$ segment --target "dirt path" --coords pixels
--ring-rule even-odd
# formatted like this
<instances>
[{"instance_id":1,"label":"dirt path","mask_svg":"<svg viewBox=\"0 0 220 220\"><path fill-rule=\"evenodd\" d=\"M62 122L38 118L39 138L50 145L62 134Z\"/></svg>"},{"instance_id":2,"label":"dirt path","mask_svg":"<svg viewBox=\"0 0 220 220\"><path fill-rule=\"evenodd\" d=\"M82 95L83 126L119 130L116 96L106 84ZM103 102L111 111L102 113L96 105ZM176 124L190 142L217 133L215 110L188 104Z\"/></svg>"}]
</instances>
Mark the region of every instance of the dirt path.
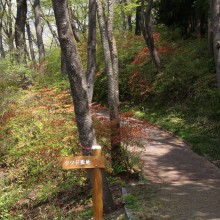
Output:
<instances>
[{"instance_id":1,"label":"dirt path","mask_svg":"<svg viewBox=\"0 0 220 220\"><path fill-rule=\"evenodd\" d=\"M148 214L151 210L147 208L142 212L146 212L140 218L134 217L135 220L153 220L159 220L163 219L176 220L220 220L220 169L214 165L205 158L196 154L181 140L174 137L167 132L147 123L143 125L141 121L135 119L131 119L138 121L144 130L148 135L147 140L143 139L144 148L132 147L132 150L142 152L140 153L143 163L143 172L148 183L157 189L156 192L156 212ZM95 112L96 117L104 117L108 118L108 114L105 111L100 113ZM146 191L146 198L149 199L147 195L148 191ZM122 124L125 119L122 116ZM141 194L145 193L144 189Z\"/></svg>"},{"instance_id":2,"label":"dirt path","mask_svg":"<svg viewBox=\"0 0 220 220\"><path fill-rule=\"evenodd\" d=\"M193 219L199 220L201 219L208 220L220 219L220 169L204 158L194 153L185 143L169 134L155 127L151 126L145 129L149 134L153 142L144 141L144 149L141 155L143 162L143 171L145 176L152 184L157 186L159 190L158 189L157 197L162 205L160 205L158 218L154 219L190 220Z\"/></svg>"}]
</instances>

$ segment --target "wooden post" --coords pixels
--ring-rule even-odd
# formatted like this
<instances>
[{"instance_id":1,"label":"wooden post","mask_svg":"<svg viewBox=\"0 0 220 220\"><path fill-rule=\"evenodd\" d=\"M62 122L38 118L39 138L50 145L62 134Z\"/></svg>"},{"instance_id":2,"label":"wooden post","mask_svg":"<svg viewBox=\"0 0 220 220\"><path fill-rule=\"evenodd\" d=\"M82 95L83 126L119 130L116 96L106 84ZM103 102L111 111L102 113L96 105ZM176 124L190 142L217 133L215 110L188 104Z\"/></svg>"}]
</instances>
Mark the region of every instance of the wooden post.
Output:
<instances>
[{"instance_id":1,"label":"wooden post","mask_svg":"<svg viewBox=\"0 0 220 220\"><path fill-rule=\"evenodd\" d=\"M96 146L92 146L91 151L92 149L92 156L74 156L62 157L58 157L58 161L59 161L63 169L67 170L72 169L78 169L82 168L91 169L92 167L93 187L93 204L94 216L94 220L103 220L103 203L102 194L103 196L102 187L102 177L101 168L105 168L104 160L104 156L101 155L101 146L95 145Z\"/></svg>"},{"instance_id":2,"label":"wooden post","mask_svg":"<svg viewBox=\"0 0 220 220\"><path fill-rule=\"evenodd\" d=\"M94 216L94 220L103 220L103 203L102 194L103 196L102 187L102 175L101 170L99 167L95 167L92 172L93 180L93 202ZM93 146L92 149L92 156L101 156L101 147L99 146Z\"/></svg>"}]
</instances>

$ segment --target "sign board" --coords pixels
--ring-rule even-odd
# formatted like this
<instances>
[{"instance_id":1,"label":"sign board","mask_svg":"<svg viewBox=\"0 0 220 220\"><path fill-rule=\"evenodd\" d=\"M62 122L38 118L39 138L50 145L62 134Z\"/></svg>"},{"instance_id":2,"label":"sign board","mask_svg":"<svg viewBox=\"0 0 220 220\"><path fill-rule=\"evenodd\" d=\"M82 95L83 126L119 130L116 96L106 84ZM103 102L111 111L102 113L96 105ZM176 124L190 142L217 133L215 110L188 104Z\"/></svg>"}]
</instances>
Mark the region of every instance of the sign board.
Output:
<instances>
[{"instance_id":1,"label":"sign board","mask_svg":"<svg viewBox=\"0 0 220 220\"><path fill-rule=\"evenodd\" d=\"M63 169L67 170L70 169L74 169L91 168L103 168L105 167L104 162L104 156L71 156L67 157L58 157L58 159Z\"/></svg>"},{"instance_id":2,"label":"sign board","mask_svg":"<svg viewBox=\"0 0 220 220\"><path fill-rule=\"evenodd\" d=\"M101 155L101 146L96 145L91 147L92 152L92 156L77 156L59 157L57 158L61 165L63 169L67 170L72 169L93 168L92 176L93 176L93 195L94 215L94 220L103 220L103 214L102 187L102 178L101 169L99 168L103 168L105 167L104 162L104 156Z\"/></svg>"}]
</instances>

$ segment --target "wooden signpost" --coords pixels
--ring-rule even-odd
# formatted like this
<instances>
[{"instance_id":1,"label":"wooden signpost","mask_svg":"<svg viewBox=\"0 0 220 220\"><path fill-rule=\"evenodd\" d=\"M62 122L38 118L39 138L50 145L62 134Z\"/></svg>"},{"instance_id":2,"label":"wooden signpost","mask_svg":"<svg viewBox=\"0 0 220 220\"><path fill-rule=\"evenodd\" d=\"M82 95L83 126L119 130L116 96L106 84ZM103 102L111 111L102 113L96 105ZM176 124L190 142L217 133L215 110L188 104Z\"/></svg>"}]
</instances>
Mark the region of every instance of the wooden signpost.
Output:
<instances>
[{"instance_id":1,"label":"wooden signpost","mask_svg":"<svg viewBox=\"0 0 220 220\"><path fill-rule=\"evenodd\" d=\"M103 210L102 189L102 178L101 169L99 168L104 168L104 156L101 155L101 146L92 146L91 151L92 149L92 156L80 156L58 157L58 159L63 169L67 170L71 169L90 168L94 170L92 170L93 182L93 202L94 216L94 220L103 220Z\"/></svg>"}]
</instances>

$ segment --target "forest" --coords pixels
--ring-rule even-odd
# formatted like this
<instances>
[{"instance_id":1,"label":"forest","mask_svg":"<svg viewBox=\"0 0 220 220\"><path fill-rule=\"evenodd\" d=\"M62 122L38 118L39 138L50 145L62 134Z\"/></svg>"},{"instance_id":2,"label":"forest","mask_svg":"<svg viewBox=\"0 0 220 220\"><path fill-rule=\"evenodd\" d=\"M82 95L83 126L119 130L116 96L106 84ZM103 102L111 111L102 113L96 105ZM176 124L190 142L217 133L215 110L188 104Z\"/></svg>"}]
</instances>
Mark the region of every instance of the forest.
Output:
<instances>
[{"instance_id":1,"label":"forest","mask_svg":"<svg viewBox=\"0 0 220 220\"><path fill-rule=\"evenodd\" d=\"M79 156L89 156L93 146L101 146L105 161L105 169L102 169L104 219L127 219L124 207L129 208L136 219L179 219L177 218L163 218L159 210L163 209L157 197L158 188L145 177L141 153L145 147L142 140L147 140L149 146L152 142L150 127L156 127L187 144L192 151L219 169L220 165L220 30L220 2L216 0L106 0L75 0L0 0L0 168L0 219L10 220L29 219L93 219L91 172L85 169L63 170L56 157ZM121 188L129 188L133 183L138 185L127 194L123 195ZM145 197L140 193L139 182L144 182ZM148 213L142 211L147 207ZM139 150L133 151L133 146Z\"/></svg>"}]
</instances>

